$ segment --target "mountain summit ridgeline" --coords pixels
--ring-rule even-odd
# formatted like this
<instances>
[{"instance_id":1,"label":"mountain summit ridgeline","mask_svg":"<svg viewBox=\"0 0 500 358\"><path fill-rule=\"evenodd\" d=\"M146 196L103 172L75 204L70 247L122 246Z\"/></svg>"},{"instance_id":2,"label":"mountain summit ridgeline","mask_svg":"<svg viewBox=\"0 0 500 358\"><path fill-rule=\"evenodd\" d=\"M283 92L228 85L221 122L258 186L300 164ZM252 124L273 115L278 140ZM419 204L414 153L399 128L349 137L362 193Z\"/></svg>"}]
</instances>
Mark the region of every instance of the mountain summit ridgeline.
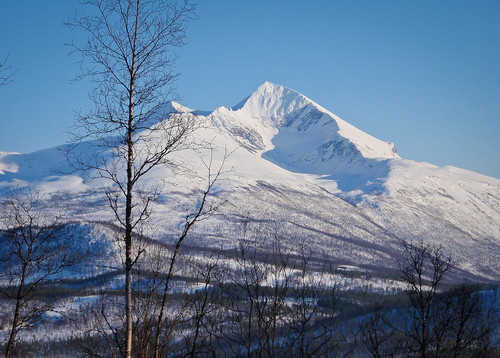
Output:
<instances>
[{"instance_id":1,"label":"mountain summit ridgeline","mask_svg":"<svg viewBox=\"0 0 500 358\"><path fill-rule=\"evenodd\" d=\"M450 166L442 167L400 158L393 144L382 141L356 128L300 93L266 81L252 94L232 108L221 107L211 112L196 111L172 102L160 107L161 111L153 116L152 124L168 120L173 113L194 115L201 125L194 135L193 142L210 144L196 151L184 151L173 154L172 160L183 164L177 167L159 166L147 174L148 181L159 188L158 200L153 204L151 219L158 230L149 233L152 239L162 240L175 229L170 224L185 214L191 200L190 196L203 181L207 162L199 158L211 156L214 166L221 162L222 152L231 153L224 165L228 169L214 194L226 202L220 214L201 224L190 239L193 246L215 247L236 241L234 233L243 216L255 221L275 221L287 228L286 244L292 246L299 240L306 240L311 247L329 251L341 263L382 270L397 267L397 257L402 241L423 241L442 248L456 257L457 279L499 280L500 274L500 180ZM90 180L85 172L70 173L64 154L68 147L64 145L28 154L0 153L0 192L5 193L9 188L35 186L46 194L48 206L69 206L71 220L85 223L112 219L101 191L109 184L103 180ZM78 148L83 154L90 154L99 147L90 142L81 144Z\"/></svg>"}]
</instances>

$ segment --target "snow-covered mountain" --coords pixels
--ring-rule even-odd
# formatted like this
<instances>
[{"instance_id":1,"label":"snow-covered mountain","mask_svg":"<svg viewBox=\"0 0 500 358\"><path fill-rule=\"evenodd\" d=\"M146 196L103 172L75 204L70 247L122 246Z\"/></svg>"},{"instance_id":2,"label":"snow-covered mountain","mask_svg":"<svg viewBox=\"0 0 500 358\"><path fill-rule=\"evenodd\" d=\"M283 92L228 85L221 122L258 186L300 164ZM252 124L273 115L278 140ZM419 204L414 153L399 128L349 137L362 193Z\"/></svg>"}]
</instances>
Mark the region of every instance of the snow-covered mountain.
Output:
<instances>
[{"instance_id":1,"label":"snow-covered mountain","mask_svg":"<svg viewBox=\"0 0 500 358\"><path fill-rule=\"evenodd\" d=\"M189 240L192 247L216 247L233 244L238 238L237 229L242 217L247 217L256 222L279 222L284 232L285 245L292 247L298 241L306 241L310 247L328 251L341 263L379 270L396 267L401 240L421 240L441 246L456 259L456 279L500 280L500 180L453 167L442 167L401 159L392 143L383 142L356 128L301 94L285 87L266 82L239 104L231 108L221 107L212 112L198 112L172 102L164 106L164 112L184 112L194 114L203 125L195 134L195 140L209 142L214 151L214 167L221 162L224 150L231 153L224 164L227 171L215 189L215 198L226 200L221 213L210 220L201 222ZM47 193L48 206L66 205L72 220L95 221L111 219L102 191L105 184L102 180L89 181L83 173L71 173L64 156L67 145L28 154L0 153L0 191L4 192L13 186L36 186ZM206 181L207 150L177 152L173 159L184 164L174 170L167 166L157 167L147 175L149 183L161 183L161 195L153 210L151 237L161 240L177 230L176 226L195 204L198 191ZM95 146L84 143L77 149L84 152L95 150Z\"/></svg>"}]
</instances>

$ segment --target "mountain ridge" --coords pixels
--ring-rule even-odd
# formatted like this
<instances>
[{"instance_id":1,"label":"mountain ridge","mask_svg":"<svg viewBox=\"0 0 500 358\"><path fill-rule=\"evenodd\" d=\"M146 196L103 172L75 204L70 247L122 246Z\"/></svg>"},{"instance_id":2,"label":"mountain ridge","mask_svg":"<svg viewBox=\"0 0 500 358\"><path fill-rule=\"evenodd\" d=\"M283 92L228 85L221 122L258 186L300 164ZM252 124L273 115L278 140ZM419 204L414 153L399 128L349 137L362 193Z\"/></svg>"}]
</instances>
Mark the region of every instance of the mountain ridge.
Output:
<instances>
[{"instance_id":1,"label":"mountain ridge","mask_svg":"<svg viewBox=\"0 0 500 358\"><path fill-rule=\"evenodd\" d=\"M227 167L232 169L217 187L213 197L223 197L228 204L220 216L199 226L192 237L193 243L210 247L234 243L234 227L247 212L255 222L276 220L289 230L288 245L307 237L312 248L333 250L339 262L384 268L397 267L397 259L394 255L402 240L415 241L422 240L434 246L441 246L456 257L457 267L465 277L500 281L500 180L450 166L441 167L399 158L393 144L381 141L354 127L298 92L285 87L266 82L239 104L231 108L220 107L211 112L195 111L174 102L165 104L155 120L167 120L168 113L191 113L203 124L195 134L200 141L210 142L215 154L213 159L215 167L222 162L220 152L233 152L226 160ZM28 154L0 153L0 196L12 187L35 186L48 193L48 205L62 205L61 198L70 203L72 217L84 221L112 219L102 194L106 184L103 180L87 181L82 173L62 174L55 169L65 166L64 145ZM161 166L150 172L146 178L151 184L163 182L159 201L154 205L153 224L164 228L151 233L152 239L161 240L176 228L161 223L180 221L191 206L192 197L204 182L205 164L199 158L199 154L212 155L208 149L197 153L176 153L174 159L190 165L174 170L167 166ZM83 142L80 149L85 152L96 148Z\"/></svg>"},{"instance_id":2,"label":"mountain ridge","mask_svg":"<svg viewBox=\"0 0 500 358\"><path fill-rule=\"evenodd\" d=\"M373 172L372 167L383 167L382 160L399 158L393 144L381 141L359 130L300 93L285 87L266 82L251 95L232 109L221 107L212 112L210 117L217 127L227 130L245 148L253 152L258 152L266 159L289 170L330 176L334 172L351 175ZM377 169L377 172L387 172L387 170Z\"/></svg>"}]
</instances>

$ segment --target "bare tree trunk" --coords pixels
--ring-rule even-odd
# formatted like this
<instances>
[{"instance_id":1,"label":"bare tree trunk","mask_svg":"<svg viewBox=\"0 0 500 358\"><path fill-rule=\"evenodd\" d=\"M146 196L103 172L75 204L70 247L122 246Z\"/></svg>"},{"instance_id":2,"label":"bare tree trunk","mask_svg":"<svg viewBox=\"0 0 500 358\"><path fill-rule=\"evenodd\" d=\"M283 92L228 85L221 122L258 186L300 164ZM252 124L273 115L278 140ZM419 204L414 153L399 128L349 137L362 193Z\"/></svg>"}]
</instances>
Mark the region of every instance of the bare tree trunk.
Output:
<instances>
[{"instance_id":1,"label":"bare tree trunk","mask_svg":"<svg viewBox=\"0 0 500 358\"><path fill-rule=\"evenodd\" d=\"M167 296L169 291L170 285L170 281L173 275L174 267L180 247L190 228L192 224L188 222L185 228L183 233L177 242L170 262L169 268L166 279L164 288L163 289L162 298L160 306L160 311L158 317L156 326L155 345L155 358L160 358L160 342L161 332L163 328L163 322L166 306L167 300ZM202 204L198 215L200 215L203 209L203 204ZM194 224L194 220L192 223Z\"/></svg>"},{"instance_id":2,"label":"bare tree trunk","mask_svg":"<svg viewBox=\"0 0 500 358\"><path fill-rule=\"evenodd\" d=\"M5 355L6 358L9 358L11 355L15 340L18 330L18 324L19 316L20 304L19 293L16 301L16 305L14 315L7 345Z\"/></svg>"},{"instance_id":3,"label":"bare tree trunk","mask_svg":"<svg viewBox=\"0 0 500 358\"><path fill-rule=\"evenodd\" d=\"M129 143L128 147L129 152L127 170L127 185L126 208L126 218L125 247L125 272L126 276L125 285L125 296L126 326L126 358L130 358L132 350L132 296L131 281L132 259L132 226L131 222L132 200L132 177L133 151L132 132L129 130Z\"/></svg>"},{"instance_id":4,"label":"bare tree trunk","mask_svg":"<svg viewBox=\"0 0 500 358\"><path fill-rule=\"evenodd\" d=\"M160 358L160 341L161 331L163 327L162 323L165 310L166 306L167 296L169 288L171 278L173 273L173 269L180 246L184 237L181 237L177 242L170 264L168 273L166 279L165 285L163 291L162 300L160 306L160 311L158 317L156 328L155 345L155 358Z\"/></svg>"},{"instance_id":5,"label":"bare tree trunk","mask_svg":"<svg viewBox=\"0 0 500 358\"><path fill-rule=\"evenodd\" d=\"M126 358L131 358L132 350L132 333L133 328L132 309L131 275L132 265L132 210L133 182L134 146L134 129L133 125L134 121L134 101L135 79L136 51L139 15L140 0L137 0L136 4L135 25L133 40L132 55L132 63L130 71L129 99L128 114L128 136L127 181L126 206L126 215L125 220L126 230L125 234L126 258L125 266L126 276L125 288L126 302L125 306L126 314Z\"/></svg>"},{"instance_id":6,"label":"bare tree trunk","mask_svg":"<svg viewBox=\"0 0 500 358\"><path fill-rule=\"evenodd\" d=\"M17 333L19 328L18 325L19 318L21 305L22 292L24 288L24 283L26 275L26 265L23 265L21 280L21 282L17 290L16 297L16 302L15 309L8 341L5 354L6 358L10 357L14 344Z\"/></svg>"},{"instance_id":7,"label":"bare tree trunk","mask_svg":"<svg viewBox=\"0 0 500 358\"><path fill-rule=\"evenodd\" d=\"M129 109L128 136L128 150L127 173L126 213L125 218L126 229L125 234L125 265L126 277L125 290L126 302L125 306L126 314L126 358L130 358L132 349L132 307L131 284L132 256L132 225L131 221L132 209L132 192L133 188L132 173L134 157L133 152L133 102L133 77L131 77L130 85L131 85Z\"/></svg>"}]
</instances>

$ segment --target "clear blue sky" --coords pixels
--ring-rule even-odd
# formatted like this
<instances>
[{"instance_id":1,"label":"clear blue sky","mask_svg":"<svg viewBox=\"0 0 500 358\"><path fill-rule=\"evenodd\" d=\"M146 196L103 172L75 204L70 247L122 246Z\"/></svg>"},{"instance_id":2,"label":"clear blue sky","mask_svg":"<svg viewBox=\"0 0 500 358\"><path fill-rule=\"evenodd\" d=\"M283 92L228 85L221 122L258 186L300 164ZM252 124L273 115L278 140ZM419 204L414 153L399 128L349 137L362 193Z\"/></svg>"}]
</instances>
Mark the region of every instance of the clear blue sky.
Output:
<instances>
[{"instance_id":1,"label":"clear blue sky","mask_svg":"<svg viewBox=\"0 0 500 358\"><path fill-rule=\"evenodd\" d=\"M500 178L500 1L428 1L238 0L199 0L198 18L189 25L187 45L177 51L180 76L177 82L178 93L184 106L210 111L219 106L232 106L251 93L266 80L297 90L359 128L383 140L394 142L400 155L404 158L441 165L453 165ZM61 25L80 6L78 0L18 0L0 2L0 60L9 54L9 64L18 69L11 84L0 88L0 151L28 152L64 143L67 137L64 131L73 123L73 111L89 108L86 83L68 83L78 70L77 57L67 57L68 48L63 45L79 35Z\"/></svg>"}]
</instances>

